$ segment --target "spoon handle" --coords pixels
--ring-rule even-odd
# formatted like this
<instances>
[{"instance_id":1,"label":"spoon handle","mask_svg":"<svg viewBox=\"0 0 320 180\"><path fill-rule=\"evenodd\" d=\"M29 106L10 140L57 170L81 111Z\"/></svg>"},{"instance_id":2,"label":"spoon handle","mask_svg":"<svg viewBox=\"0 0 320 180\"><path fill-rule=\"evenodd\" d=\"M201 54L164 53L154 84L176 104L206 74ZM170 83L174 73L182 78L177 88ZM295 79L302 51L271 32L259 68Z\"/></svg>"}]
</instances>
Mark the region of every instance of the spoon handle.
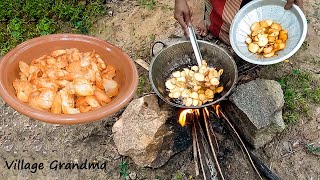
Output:
<instances>
[{"instance_id":1,"label":"spoon handle","mask_svg":"<svg viewBox=\"0 0 320 180\"><path fill-rule=\"evenodd\" d=\"M189 33L189 37L195 54L195 56L199 67L200 66L202 65L202 58L199 47L196 37L194 29L192 26L190 26L188 27Z\"/></svg>"}]
</instances>

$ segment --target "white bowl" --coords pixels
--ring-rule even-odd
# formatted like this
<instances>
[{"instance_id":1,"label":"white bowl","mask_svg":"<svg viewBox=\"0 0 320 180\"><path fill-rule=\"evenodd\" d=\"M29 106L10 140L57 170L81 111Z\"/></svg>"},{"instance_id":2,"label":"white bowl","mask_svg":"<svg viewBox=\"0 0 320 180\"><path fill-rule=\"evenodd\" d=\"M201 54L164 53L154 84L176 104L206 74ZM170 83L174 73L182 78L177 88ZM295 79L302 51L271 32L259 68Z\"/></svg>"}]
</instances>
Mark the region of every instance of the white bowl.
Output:
<instances>
[{"instance_id":1,"label":"white bowl","mask_svg":"<svg viewBox=\"0 0 320 180\"><path fill-rule=\"evenodd\" d=\"M293 5L292 9L286 10L284 8L286 1L280 0L254 0L249 3L240 9L240 10L236 15L232 23L230 31L230 43L236 54L244 60L253 64L266 65L278 63L287 59L297 52L306 38L307 30L307 21L305 16L301 9L297 5ZM288 30L288 39L286 42L286 48L283 50L277 52L278 55L270 58L258 57L254 54L248 51L248 46L245 42L245 40L251 32L250 27L255 22L261 21L266 19L270 19L281 24L284 29Z\"/></svg>"}]
</instances>

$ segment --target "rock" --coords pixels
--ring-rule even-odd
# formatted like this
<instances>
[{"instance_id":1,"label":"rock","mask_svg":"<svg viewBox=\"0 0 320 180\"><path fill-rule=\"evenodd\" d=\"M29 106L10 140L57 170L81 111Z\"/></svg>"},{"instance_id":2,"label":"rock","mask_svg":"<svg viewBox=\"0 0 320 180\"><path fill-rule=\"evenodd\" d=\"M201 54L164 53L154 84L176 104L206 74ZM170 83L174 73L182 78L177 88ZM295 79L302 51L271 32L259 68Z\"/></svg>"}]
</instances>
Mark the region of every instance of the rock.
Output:
<instances>
[{"instance_id":1,"label":"rock","mask_svg":"<svg viewBox=\"0 0 320 180\"><path fill-rule=\"evenodd\" d=\"M319 107L317 108L316 109L314 115L314 116L316 119L320 119L320 107Z\"/></svg>"},{"instance_id":2,"label":"rock","mask_svg":"<svg viewBox=\"0 0 320 180\"><path fill-rule=\"evenodd\" d=\"M176 113L171 115L175 115L174 125L171 126L172 122L169 117L169 112L161 110L158 104L158 99L156 95L148 95L141 98L133 100L128 106L118 121L114 125L112 129L114 141L119 153L122 155L131 157L137 166L157 168L165 164L172 155L182 150L187 147L181 147L177 141L182 141L176 137L182 134L180 133L175 133L174 127L179 130L184 129L182 132L186 132L187 128L182 128L177 125ZM187 136L183 136L184 139L188 139Z\"/></svg>"},{"instance_id":3,"label":"rock","mask_svg":"<svg viewBox=\"0 0 320 180\"><path fill-rule=\"evenodd\" d=\"M111 18L112 17L114 13L111 9L109 12L108 10L108 14Z\"/></svg>"},{"instance_id":4,"label":"rock","mask_svg":"<svg viewBox=\"0 0 320 180\"><path fill-rule=\"evenodd\" d=\"M137 179L137 174L135 172L131 172L129 175L130 179L133 180Z\"/></svg>"},{"instance_id":5,"label":"rock","mask_svg":"<svg viewBox=\"0 0 320 180\"><path fill-rule=\"evenodd\" d=\"M287 141L285 141L281 144L283 145L283 150L286 152L284 153L288 153L292 152L292 145Z\"/></svg>"},{"instance_id":6,"label":"rock","mask_svg":"<svg viewBox=\"0 0 320 180\"><path fill-rule=\"evenodd\" d=\"M113 161L121 158L121 157L115 146L112 144L110 143L106 145L106 150L107 154L106 152L107 156L106 159L110 161Z\"/></svg>"},{"instance_id":7,"label":"rock","mask_svg":"<svg viewBox=\"0 0 320 180\"><path fill-rule=\"evenodd\" d=\"M177 120L178 114L177 115L178 110L175 110L175 112L171 112L172 116L168 119L165 125L167 130L171 132L170 135L164 137L164 139L156 159L151 163L150 167L154 168L158 168L164 165L173 155L186 149L192 144L192 140L191 131L188 127L182 127L179 125Z\"/></svg>"},{"instance_id":8,"label":"rock","mask_svg":"<svg viewBox=\"0 0 320 180\"><path fill-rule=\"evenodd\" d=\"M282 90L280 85L277 81L269 80L258 79L239 86L235 89L235 91L230 97L231 102L235 105L229 105L223 109L229 109L225 112L229 115L230 119L247 141L256 148L263 146L267 143L271 141L276 134L282 131L285 127L282 117L282 109L284 105L284 99Z\"/></svg>"}]
</instances>

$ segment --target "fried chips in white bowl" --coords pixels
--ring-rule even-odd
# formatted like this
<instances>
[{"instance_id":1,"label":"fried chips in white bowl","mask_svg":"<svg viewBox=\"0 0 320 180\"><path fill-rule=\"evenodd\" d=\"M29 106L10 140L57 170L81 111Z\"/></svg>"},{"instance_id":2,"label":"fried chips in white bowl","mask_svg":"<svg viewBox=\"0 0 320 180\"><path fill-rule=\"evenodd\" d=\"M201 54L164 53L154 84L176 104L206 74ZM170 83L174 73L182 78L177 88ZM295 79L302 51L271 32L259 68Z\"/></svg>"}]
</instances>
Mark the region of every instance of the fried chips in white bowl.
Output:
<instances>
[{"instance_id":1,"label":"fried chips in white bowl","mask_svg":"<svg viewBox=\"0 0 320 180\"><path fill-rule=\"evenodd\" d=\"M233 49L238 56L244 60L253 64L266 65L275 64L286 60L297 52L306 38L307 30L307 23L305 15L299 7L294 4L291 9L285 11L284 7L287 1L279 0L256 0L249 3L239 10L232 23L230 31L230 42ZM276 49L274 43L268 41L267 44L263 43L259 44L260 38L268 37L273 32L265 31L267 27L261 26L262 35L256 38L252 36L253 30L252 26L256 23L264 22L267 20L280 24L283 30L287 31L287 39L285 42L285 48ZM273 55L265 56L266 53L259 55L249 50L249 43L253 43L258 45L258 50L263 52L265 48L273 49L274 53ZM248 43L248 37L251 37L252 42ZM273 28L268 25L268 30ZM256 45L250 45L253 46L257 47ZM268 35L263 35L265 33ZM278 40L279 36L277 36Z\"/></svg>"}]
</instances>

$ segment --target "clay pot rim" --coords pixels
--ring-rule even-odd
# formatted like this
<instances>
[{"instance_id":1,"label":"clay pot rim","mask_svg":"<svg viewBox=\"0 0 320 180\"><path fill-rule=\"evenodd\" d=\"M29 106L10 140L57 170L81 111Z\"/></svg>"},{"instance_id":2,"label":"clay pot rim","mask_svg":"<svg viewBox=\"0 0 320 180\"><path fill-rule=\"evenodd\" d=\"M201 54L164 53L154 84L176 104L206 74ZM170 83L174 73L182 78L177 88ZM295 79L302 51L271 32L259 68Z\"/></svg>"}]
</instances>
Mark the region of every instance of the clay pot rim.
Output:
<instances>
[{"instance_id":1,"label":"clay pot rim","mask_svg":"<svg viewBox=\"0 0 320 180\"><path fill-rule=\"evenodd\" d=\"M75 34L54 34L50 35L33 38L22 43L13 49L4 56L0 62L0 95L3 99L9 105L14 109L20 113L34 119L53 124L74 124L87 123L97 121L109 116L117 112L126 106L132 99L137 89L138 81L138 72L136 67L132 59L118 47L101 39L94 37L85 35ZM6 88L3 84L4 79L6 71L4 70L16 55L15 54L19 53L33 46L38 45L44 42L53 41L59 40L79 40L83 42L88 42L92 44L96 44L100 46L111 47L119 51L125 58L128 68L133 72L129 75L132 76L132 81L129 87L121 97L119 103L112 106L107 105L93 111L84 113L70 115L64 114L54 114L50 112L41 111L34 108L22 102L15 97L13 97L9 94L10 90Z\"/></svg>"}]
</instances>

